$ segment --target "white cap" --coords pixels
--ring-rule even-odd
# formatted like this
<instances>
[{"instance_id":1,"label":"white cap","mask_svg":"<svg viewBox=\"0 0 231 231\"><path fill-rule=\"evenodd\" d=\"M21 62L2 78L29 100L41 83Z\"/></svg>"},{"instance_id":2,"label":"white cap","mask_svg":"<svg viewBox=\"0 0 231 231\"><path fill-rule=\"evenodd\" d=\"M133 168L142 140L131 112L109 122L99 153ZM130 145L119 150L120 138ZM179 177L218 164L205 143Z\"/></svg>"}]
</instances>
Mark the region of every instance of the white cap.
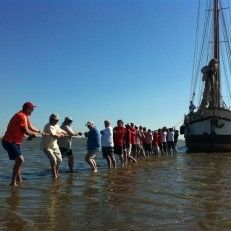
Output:
<instances>
[{"instance_id":1,"label":"white cap","mask_svg":"<svg viewBox=\"0 0 231 231\"><path fill-rule=\"evenodd\" d=\"M88 125L93 126L94 124L94 122L92 121L88 121L85 126L90 126Z\"/></svg>"},{"instance_id":2,"label":"white cap","mask_svg":"<svg viewBox=\"0 0 231 231\"><path fill-rule=\"evenodd\" d=\"M55 120L59 120L59 116L58 115L53 113L54 114L51 114L49 118L51 121L51 119Z\"/></svg>"},{"instance_id":3,"label":"white cap","mask_svg":"<svg viewBox=\"0 0 231 231\"><path fill-rule=\"evenodd\" d=\"M65 121L71 121L72 123L73 119L70 117L65 117Z\"/></svg>"}]
</instances>

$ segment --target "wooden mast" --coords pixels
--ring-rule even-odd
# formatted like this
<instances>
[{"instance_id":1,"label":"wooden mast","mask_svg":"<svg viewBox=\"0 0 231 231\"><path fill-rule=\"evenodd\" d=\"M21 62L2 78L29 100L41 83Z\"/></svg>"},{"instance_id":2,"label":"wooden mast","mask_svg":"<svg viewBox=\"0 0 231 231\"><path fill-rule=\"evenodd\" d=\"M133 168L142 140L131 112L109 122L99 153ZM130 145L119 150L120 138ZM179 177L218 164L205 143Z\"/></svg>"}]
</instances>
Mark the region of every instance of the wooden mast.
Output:
<instances>
[{"instance_id":1,"label":"wooden mast","mask_svg":"<svg viewBox=\"0 0 231 231\"><path fill-rule=\"evenodd\" d=\"M214 9L213 10L213 28L214 34L213 32L214 39L213 37L214 43L214 57L218 62L218 69L215 75L214 76L214 91L215 91L213 95L214 95L213 99L213 106L217 108L220 108L220 56L219 31L219 5L218 0L213 0Z\"/></svg>"}]
</instances>

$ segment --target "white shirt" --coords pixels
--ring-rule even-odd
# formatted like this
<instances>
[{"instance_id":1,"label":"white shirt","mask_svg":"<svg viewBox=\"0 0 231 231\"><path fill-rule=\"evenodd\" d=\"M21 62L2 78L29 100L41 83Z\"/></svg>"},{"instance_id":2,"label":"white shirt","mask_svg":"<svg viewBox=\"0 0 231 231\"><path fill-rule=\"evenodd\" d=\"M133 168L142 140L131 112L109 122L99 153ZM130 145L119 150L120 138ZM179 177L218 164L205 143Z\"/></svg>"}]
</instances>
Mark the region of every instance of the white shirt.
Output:
<instances>
[{"instance_id":1,"label":"white shirt","mask_svg":"<svg viewBox=\"0 0 231 231\"><path fill-rule=\"evenodd\" d=\"M74 135L75 134L71 127L68 125L62 124L61 127L62 130L66 131L68 135L71 135L69 136L65 136L58 139L58 144L60 148L62 148L71 149L72 141L72 135Z\"/></svg>"},{"instance_id":2,"label":"white shirt","mask_svg":"<svg viewBox=\"0 0 231 231\"><path fill-rule=\"evenodd\" d=\"M168 132L167 135L167 142L175 141L174 140L174 132Z\"/></svg>"},{"instance_id":3,"label":"white shirt","mask_svg":"<svg viewBox=\"0 0 231 231\"><path fill-rule=\"evenodd\" d=\"M52 125L49 123L47 124L46 124L44 128L44 132L48 134L49 135L44 135L42 136L41 147L42 151L44 149L55 149L59 148L58 144L57 143L57 138L52 137L55 135L57 135L57 133L61 132L60 126L58 124L54 125Z\"/></svg>"},{"instance_id":4,"label":"white shirt","mask_svg":"<svg viewBox=\"0 0 231 231\"><path fill-rule=\"evenodd\" d=\"M101 143L102 147L112 147L114 146L113 137L113 130L111 126L109 127L108 127L101 131L102 136L101 137Z\"/></svg>"},{"instance_id":5,"label":"white shirt","mask_svg":"<svg viewBox=\"0 0 231 231\"><path fill-rule=\"evenodd\" d=\"M163 132L162 135L162 142L168 142L166 141L167 133L167 132Z\"/></svg>"}]
</instances>

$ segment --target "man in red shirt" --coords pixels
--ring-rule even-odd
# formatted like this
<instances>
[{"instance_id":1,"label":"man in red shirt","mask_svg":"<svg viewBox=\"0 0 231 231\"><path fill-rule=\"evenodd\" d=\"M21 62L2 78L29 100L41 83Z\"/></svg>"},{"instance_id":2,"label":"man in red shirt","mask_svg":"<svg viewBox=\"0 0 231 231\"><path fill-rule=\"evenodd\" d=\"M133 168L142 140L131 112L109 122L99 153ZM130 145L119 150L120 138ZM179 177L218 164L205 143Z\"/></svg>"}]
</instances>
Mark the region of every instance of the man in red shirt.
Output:
<instances>
[{"instance_id":1,"label":"man in red shirt","mask_svg":"<svg viewBox=\"0 0 231 231\"><path fill-rule=\"evenodd\" d=\"M21 174L21 168L24 161L24 158L22 154L20 149L20 145L23 141L24 139L24 135L28 135L30 140L31 139L35 137L36 137L36 133L40 133L40 131L32 126L32 125L29 120L29 117L33 111L35 106L30 102L26 102L23 106L22 110L18 112L13 116L9 122L6 133L5 134L2 139L2 144L4 148L8 153L10 161L11 160L15 160L15 163L13 169L12 177L10 185L15 186L17 186L17 181L22 181Z\"/></svg>"},{"instance_id":2,"label":"man in red shirt","mask_svg":"<svg viewBox=\"0 0 231 231\"><path fill-rule=\"evenodd\" d=\"M132 154L136 159L137 157L137 129L135 127L134 123L130 123L131 127L130 129L131 131L131 138L132 150Z\"/></svg>"},{"instance_id":3,"label":"man in red shirt","mask_svg":"<svg viewBox=\"0 0 231 231\"><path fill-rule=\"evenodd\" d=\"M127 124L125 125L126 129L125 127L124 137L125 153L124 157L125 159L125 164L127 164L127 159L130 163L131 161L133 162L137 162L135 158L132 156L131 155L132 146L131 141L132 134L131 132L131 128L130 124Z\"/></svg>"},{"instance_id":4,"label":"man in red shirt","mask_svg":"<svg viewBox=\"0 0 231 231\"><path fill-rule=\"evenodd\" d=\"M119 156L121 163L121 164L123 167L125 163L124 160L123 153L124 137L125 128L123 127L123 123L124 124L122 120L118 120L117 123L117 127L114 127L113 132L114 149L114 154L117 154Z\"/></svg>"},{"instance_id":5,"label":"man in red shirt","mask_svg":"<svg viewBox=\"0 0 231 231\"><path fill-rule=\"evenodd\" d=\"M152 143L154 154L157 155L159 154L159 139L160 141L159 135L157 130L156 129L153 133L153 139Z\"/></svg>"}]
</instances>

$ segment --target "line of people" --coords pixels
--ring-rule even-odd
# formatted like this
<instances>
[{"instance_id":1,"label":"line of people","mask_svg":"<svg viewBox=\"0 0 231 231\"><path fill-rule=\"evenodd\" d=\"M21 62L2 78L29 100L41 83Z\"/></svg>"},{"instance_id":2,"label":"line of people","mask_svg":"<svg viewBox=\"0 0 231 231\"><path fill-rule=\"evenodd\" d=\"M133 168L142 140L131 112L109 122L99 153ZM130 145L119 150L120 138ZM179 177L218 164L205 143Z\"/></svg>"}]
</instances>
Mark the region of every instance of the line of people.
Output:
<instances>
[{"instance_id":1,"label":"line of people","mask_svg":"<svg viewBox=\"0 0 231 231\"><path fill-rule=\"evenodd\" d=\"M177 153L177 144L179 133L171 128L168 130L167 128L159 129L153 132L151 130L141 126L135 126L134 123L126 124L121 120L117 120L117 126L112 128L110 121L106 120L104 122L105 128L101 131L98 130L93 122L89 121L86 125L90 131L84 133L84 136L87 137L87 153L84 160L89 164L93 172L97 172L97 166L95 158L98 153L102 151L103 158L107 161L108 168L116 168L116 161L114 154L118 155L121 165L124 166L128 164L128 162L137 162L138 159L143 158L147 158L151 156L151 154L156 155L160 153L163 155ZM57 114L50 114L49 121L45 126L43 130L40 130L31 125L29 118L36 106L30 102L26 102L23 106L21 111L17 112L11 119L9 123L5 134L2 139L2 146L7 151L10 160L15 160L10 184L17 187L17 181L22 181L21 172L24 159L20 147L25 135L27 135L29 141L38 136L38 134L42 135L41 144L41 149L46 155L50 162L52 175L56 180L59 176L59 168L64 156L68 158L68 164L70 172L73 172L73 168L74 160L72 150L72 136L82 136L82 133L73 131L71 125L73 121L71 117L66 117L60 128L59 123L59 118Z\"/></svg>"},{"instance_id":2,"label":"line of people","mask_svg":"<svg viewBox=\"0 0 231 231\"><path fill-rule=\"evenodd\" d=\"M124 126L124 122L118 119L116 127L112 128L110 121L106 120L104 122L105 129L99 131L93 121L88 121L86 125L90 131L84 133L85 137L87 137L87 153L84 160L89 164L93 172L97 172L97 166L95 157L101 150L103 158L107 161L108 168L116 168L116 161L114 154L118 155L122 167L131 162L137 162L138 159L143 158L149 158L152 154L156 155L160 154L164 155L168 154L169 155L177 153L177 143L179 134L178 130L174 131L172 128L168 129L166 127L153 132L151 130L141 126L135 126L133 122ZM63 157L67 155L68 159L69 170L73 172L73 156L71 146L72 136L82 135L82 133L74 133L71 127L72 119L68 117L66 117L60 129L58 125L58 116L53 113L50 117L50 122L45 126L44 131L45 133L42 138L42 149L47 155L51 162L51 166L57 166L57 170L52 168L53 174L57 179L58 175L58 167L61 162L61 158L60 151ZM46 127L54 128L54 124L57 130L53 134L60 134L56 137L58 141L56 143L53 135L51 139L47 134L51 134L51 130L47 129ZM52 151L50 146L48 150L48 145L44 145L44 141L50 140L50 139L54 140L49 143L56 146ZM57 155L58 163L55 163L55 159L54 155Z\"/></svg>"},{"instance_id":3,"label":"line of people","mask_svg":"<svg viewBox=\"0 0 231 231\"><path fill-rule=\"evenodd\" d=\"M111 139L114 143L114 154L118 155L122 166L126 165L129 162L137 162L138 159L143 158L149 158L152 154L155 155L161 154L164 155L169 154L169 155L177 153L177 145L179 134L178 130L173 131L173 128L167 129L165 126L163 129L159 129L155 131L151 131L151 129L145 129L147 127L137 126L133 123L128 123L124 125L124 123L121 119L117 121L117 126L112 129L111 135ZM107 123L108 128L111 126L109 122L105 120L105 128ZM110 163L108 160L108 168L110 168Z\"/></svg>"}]
</instances>

